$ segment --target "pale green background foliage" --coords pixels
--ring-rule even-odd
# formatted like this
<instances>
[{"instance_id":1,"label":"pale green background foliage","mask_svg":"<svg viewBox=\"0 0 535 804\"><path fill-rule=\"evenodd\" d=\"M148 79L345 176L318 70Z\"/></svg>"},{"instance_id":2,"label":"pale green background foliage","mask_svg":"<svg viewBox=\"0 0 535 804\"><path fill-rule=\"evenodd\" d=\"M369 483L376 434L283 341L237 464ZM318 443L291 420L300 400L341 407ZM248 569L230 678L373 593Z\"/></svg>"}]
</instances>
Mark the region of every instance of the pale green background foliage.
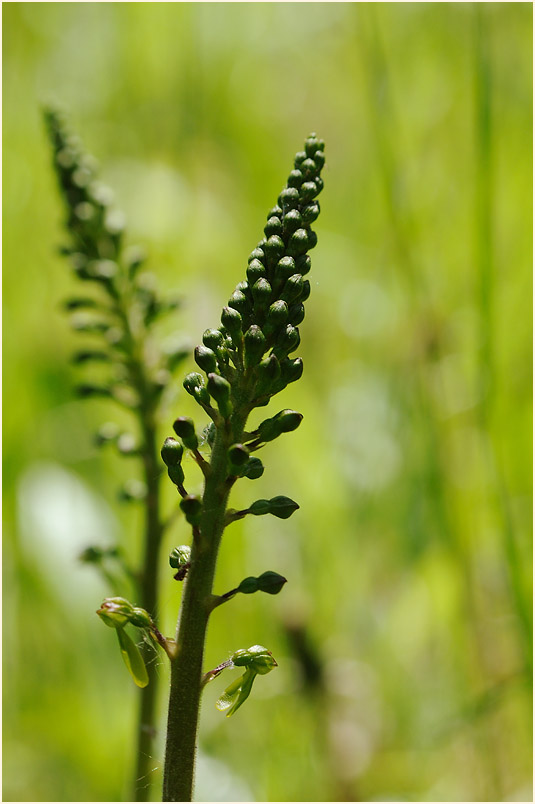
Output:
<instances>
[{"instance_id":1,"label":"pale green background foliage","mask_svg":"<svg viewBox=\"0 0 535 804\"><path fill-rule=\"evenodd\" d=\"M531 6L527 4L375 4L4 3L4 482L4 800L112 800L124 795L132 758L135 689L121 663L114 637L93 614L104 594L118 593L75 559L86 544L119 541L137 558L140 511L119 508L115 490L134 465L93 448L92 432L116 412L104 402L77 402L71 392L77 376L67 360L80 338L71 332L59 304L77 285L54 248L62 242L60 205L40 114L41 102L61 101L128 217L130 242L145 244L162 288L179 290L186 302L165 333L189 336L195 346L245 272L246 258L308 132L325 138L327 161L307 315L301 329L305 376L268 408L294 407L305 415L302 427L264 449L265 477L241 483L232 499L236 506L281 493L298 500L302 508L287 522L257 516L231 527L224 539L216 589L220 593L269 568L289 578L279 597L240 596L213 614L205 665L212 668L237 649L259 642L270 648L281 666L257 682L250 701L229 721L214 709L228 678L215 680L205 693L200 743L198 798L206 800L530 800L531 722L529 625L531 490ZM160 629L172 634L180 592L162 557L164 580L159 615ZM182 391L169 407L167 435L175 415L201 415ZM305 633L316 662L302 661L289 634ZM164 549L188 539L188 527L179 519ZM189 488L196 491L201 481L190 463ZM162 732L167 669L162 661ZM166 486L168 509L177 503L171 483ZM154 761L157 794L162 766Z\"/></svg>"}]
</instances>

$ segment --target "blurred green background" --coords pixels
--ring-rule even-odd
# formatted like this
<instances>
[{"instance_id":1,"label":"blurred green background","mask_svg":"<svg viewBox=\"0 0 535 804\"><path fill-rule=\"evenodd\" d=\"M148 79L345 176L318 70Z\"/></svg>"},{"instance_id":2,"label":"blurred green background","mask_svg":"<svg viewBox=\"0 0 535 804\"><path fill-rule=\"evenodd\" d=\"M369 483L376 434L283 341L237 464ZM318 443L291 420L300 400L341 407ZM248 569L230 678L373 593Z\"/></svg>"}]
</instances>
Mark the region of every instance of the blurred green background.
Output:
<instances>
[{"instance_id":1,"label":"blurred green background","mask_svg":"<svg viewBox=\"0 0 535 804\"><path fill-rule=\"evenodd\" d=\"M235 490L234 505L283 492L299 501L302 509L287 523L255 517L233 526L224 539L216 589L224 592L245 576L273 568L290 579L281 596L240 598L213 614L205 666L215 666L237 648L260 642L272 649L280 667L257 682L250 702L230 721L215 710L215 701L230 679L217 679L204 695L196 798L215 801L531 800L531 442L532 4L190 3L4 3L4 83L4 801L120 800L129 790L137 693L120 660L114 638L93 613L110 588L76 557L87 544L120 542L137 559L141 511L120 508L116 488L133 470L127 462L93 447L93 433L103 421L118 418L109 403L76 401L72 389L79 377L68 358L81 339L71 331L59 304L77 285L58 252L63 214L40 113L42 102L61 101L128 217L128 241L146 246L161 288L179 291L185 302L162 337L175 334L195 345L206 327L218 325L220 309L239 280L303 140L312 130L325 139L327 159L306 319L301 328L305 378L279 396L269 411L291 406L305 414L301 429L264 449L265 476ZM163 584L159 616L161 630L173 634L180 590L170 576ZM176 415L200 414L181 389L180 376L162 440ZM164 550L187 539L188 528L179 519ZM167 668L162 660L161 747L164 733ZM154 756L155 796L159 795L162 758ZM168 509L177 502L169 483Z\"/></svg>"}]
</instances>

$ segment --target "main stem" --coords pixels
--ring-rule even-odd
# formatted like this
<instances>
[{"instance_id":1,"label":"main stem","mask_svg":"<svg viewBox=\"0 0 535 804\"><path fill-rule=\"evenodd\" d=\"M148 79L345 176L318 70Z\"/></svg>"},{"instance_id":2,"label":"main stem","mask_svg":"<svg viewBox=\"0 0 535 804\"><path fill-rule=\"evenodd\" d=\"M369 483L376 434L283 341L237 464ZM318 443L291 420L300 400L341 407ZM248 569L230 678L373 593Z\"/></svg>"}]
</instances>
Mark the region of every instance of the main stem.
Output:
<instances>
[{"instance_id":1,"label":"main stem","mask_svg":"<svg viewBox=\"0 0 535 804\"><path fill-rule=\"evenodd\" d=\"M225 513L231 485L227 481L228 447L241 438L247 414L234 413L228 430L218 428L213 448L209 474L206 479L203 500L203 509L200 527L200 538L192 544L191 566L185 584L177 631L177 655L171 664L171 684L169 704L163 790L163 801L176 801L187 802L192 800L196 747L201 691L202 666L207 625L211 608L211 596L218 552L224 528Z\"/></svg>"}]
</instances>

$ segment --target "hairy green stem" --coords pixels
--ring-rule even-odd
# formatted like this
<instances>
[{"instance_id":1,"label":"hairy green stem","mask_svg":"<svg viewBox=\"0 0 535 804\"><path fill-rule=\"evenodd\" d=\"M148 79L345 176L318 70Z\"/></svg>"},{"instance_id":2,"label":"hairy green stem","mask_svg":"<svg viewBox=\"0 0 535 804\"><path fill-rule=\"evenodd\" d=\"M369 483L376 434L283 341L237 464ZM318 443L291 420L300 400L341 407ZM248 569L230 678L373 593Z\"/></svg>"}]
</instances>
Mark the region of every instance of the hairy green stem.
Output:
<instances>
[{"instance_id":1,"label":"hairy green stem","mask_svg":"<svg viewBox=\"0 0 535 804\"><path fill-rule=\"evenodd\" d=\"M201 539L192 542L191 565L185 585L177 629L177 654L171 665L171 684L169 704L163 790L163 801L192 801L194 771L200 702L202 687L202 666L207 625L212 605L212 589L218 552L225 525L226 508L231 486L227 481L227 455L230 444L239 439L243 431L247 413L236 413L232 418L230 429L218 429L212 453L211 467L206 479L203 497L203 511L200 528Z\"/></svg>"}]
</instances>

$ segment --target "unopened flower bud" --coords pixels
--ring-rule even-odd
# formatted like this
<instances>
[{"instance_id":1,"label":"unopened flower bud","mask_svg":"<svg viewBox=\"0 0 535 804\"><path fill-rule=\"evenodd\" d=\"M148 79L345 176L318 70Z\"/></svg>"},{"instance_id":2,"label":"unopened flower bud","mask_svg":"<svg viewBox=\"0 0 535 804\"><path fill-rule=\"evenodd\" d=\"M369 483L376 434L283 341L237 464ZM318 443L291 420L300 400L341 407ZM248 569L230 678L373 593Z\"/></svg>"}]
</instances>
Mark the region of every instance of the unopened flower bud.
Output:
<instances>
[{"instance_id":1,"label":"unopened flower bud","mask_svg":"<svg viewBox=\"0 0 535 804\"><path fill-rule=\"evenodd\" d=\"M284 585L288 580L276 572L266 571L256 579L257 581L257 587L259 591L274 595L279 593Z\"/></svg>"},{"instance_id":2,"label":"unopened flower bud","mask_svg":"<svg viewBox=\"0 0 535 804\"><path fill-rule=\"evenodd\" d=\"M199 525L202 511L202 502L200 497L195 495L188 495L180 500L180 507L184 514L188 523L193 526Z\"/></svg>"},{"instance_id":3,"label":"unopened flower bud","mask_svg":"<svg viewBox=\"0 0 535 804\"><path fill-rule=\"evenodd\" d=\"M314 202L304 207L301 212L303 222L310 224L316 220L319 216L320 210L319 202L315 201Z\"/></svg>"},{"instance_id":4,"label":"unopened flower bud","mask_svg":"<svg viewBox=\"0 0 535 804\"><path fill-rule=\"evenodd\" d=\"M301 302L297 302L289 308L288 320L289 324L295 327L302 323L305 316L305 310L304 306ZM295 349L296 345L292 348ZM293 351L291 349L287 351Z\"/></svg>"},{"instance_id":5,"label":"unopened flower bud","mask_svg":"<svg viewBox=\"0 0 535 804\"><path fill-rule=\"evenodd\" d=\"M209 347L199 345L195 348L194 357L195 361L200 368L207 373L215 371L217 367L217 361L215 352Z\"/></svg>"},{"instance_id":6,"label":"unopened flower bud","mask_svg":"<svg viewBox=\"0 0 535 804\"><path fill-rule=\"evenodd\" d=\"M237 443L232 445L229 449L228 452L229 461L232 467L242 467L248 462L249 458L249 451L247 447L242 444Z\"/></svg>"},{"instance_id":7,"label":"unopened flower bud","mask_svg":"<svg viewBox=\"0 0 535 804\"><path fill-rule=\"evenodd\" d=\"M292 232L298 229L302 226L303 220L301 214L298 209L290 209L286 214L283 219L284 228L285 232Z\"/></svg>"},{"instance_id":8,"label":"unopened flower bud","mask_svg":"<svg viewBox=\"0 0 535 804\"><path fill-rule=\"evenodd\" d=\"M253 250L249 256L248 261L249 265L255 259L261 262L262 264L262 262L265 257L263 250L258 247Z\"/></svg>"},{"instance_id":9,"label":"unopened flower bud","mask_svg":"<svg viewBox=\"0 0 535 804\"><path fill-rule=\"evenodd\" d=\"M251 457L248 461L243 472L243 476L249 479L257 479L263 475L264 471L264 467L260 459L255 457Z\"/></svg>"},{"instance_id":10,"label":"unopened flower bud","mask_svg":"<svg viewBox=\"0 0 535 804\"><path fill-rule=\"evenodd\" d=\"M303 181L303 175L300 169L296 169L292 170L288 178L287 183L289 187L299 188Z\"/></svg>"},{"instance_id":11,"label":"unopened flower bud","mask_svg":"<svg viewBox=\"0 0 535 804\"><path fill-rule=\"evenodd\" d=\"M298 274L294 274L287 279L280 295L280 298L290 304L294 301L300 298L304 283L302 275Z\"/></svg>"},{"instance_id":12,"label":"unopened flower bud","mask_svg":"<svg viewBox=\"0 0 535 804\"><path fill-rule=\"evenodd\" d=\"M271 355L263 359L259 364L256 371L257 380L255 390L258 397L269 394L275 382L280 376L281 371L279 362L275 355Z\"/></svg>"},{"instance_id":13,"label":"unopened flower bud","mask_svg":"<svg viewBox=\"0 0 535 804\"><path fill-rule=\"evenodd\" d=\"M281 235L283 227L280 218L274 216L269 218L269 219L264 227L264 231L266 238L270 238L273 235Z\"/></svg>"},{"instance_id":14,"label":"unopened flower bud","mask_svg":"<svg viewBox=\"0 0 535 804\"><path fill-rule=\"evenodd\" d=\"M228 381L219 375L211 372L208 377L207 389L209 393L216 401L218 405L219 411L224 418L228 418L233 410L233 406L231 400L231 387Z\"/></svg>"},{"instance_id":15,"label":"unopened flower bud","mask_svg":"<svg viewBox=\"0 0 535 804\"><path fill-rule=\"evenodd\" d=\"M239 335L242 329L242 317L238 311L231 307L228 306L223 308L221 316L221 323L233 338Z\"/></svg>"},{"instance_id":16,"label":"unopened flower bud","mask_svg":"<svg viewBox=\"0 0 535 804\"><path fill-rule=\"evenodd\" d=\"M111 597L104 600L100 607L96 612L106 625L113 628L122 628L129 622L134 610L133 606L127 599L120 597Z\"/></svg>"},{"instance_id":17,"label":"unopened flower bud","mask_svg":"<svg viewBox=\"0 0 535 804\"><path fill-rule=\"evenodd\" d=\"M299 200L300 194L298 190L294 187L289 187L284 189L283 189L279 197L279 204L282 208L285 214L286 214L288 210L297 207Z\"/></svg>"},{"instance_id":18,"label":"unopened flower bud","mask_svg":"<svg viewBox=\"0 0 535 804\"><path fill-rule=\"evenodd\" d=\"M131 615L129 620L130 624L136 627L143 628L150 628L154 625L152 619L149 614L145 609L138 607L133 607L133 611Z\"/></svg>"},{"instance_id":19,"label":"unopened flower bud","mask_svg":"<svg viewBox=\"0 0 535 804\"><path fill-rule=\"evenodd\" d=\"M256 365L261 359L266 349L266 339L260 327L256 325L252 325L246 332L244 336L244 355L246 368Z\"/></svg>"},{"instance_id":20,"label":"unopened flower bud","mask_svg":"<svg viewBox=\"0 0 535 804\"><path fill-rule=\"evenodd\" d=\"M280 362L281 372L281 377L285 384L291 383L300 379L303 372L303 362L301 358L297 358L293 360L286 358Z\"/></svg>"},{"instance_id":21,"label":"unopened flower bud","mask_svg":"<svg viewBox=\"0 0 535 804\"><path fill-rule=\"evenodd\" d=\"M252 286L251 291L255 306L255 310L260 311L266 310L269 304L271 298L272 290L271 286L267 279L261 276Z\"/></svg>"},{"instance_id":22,"label":"unopened flower bud","mask_svg":"<svg viewBox=\"0 0 535 804\"><path fill-rule=\"evenodd\" d=\"M256 673L261 674L265 674L272 670L277 664L272 655L267 649L259 645L255 645L247 649L242 649L237 651L232 655L231 660L236 667L246 667L252 669Z\"/></svg>"},{"instance_id":23,"label":"unopened flower bud","mask_svg":"<svg viewBox=\"0 0 535 804\"><path fill-rule=\"evenodd\" d=\"M178 417L173 424L173 428L176 434L187 448L193 450L198 448L198 440L195 431L193 420L188 417Z\"/></svg>"},{"instance_id":24,"label":"unopened flower bud","mask_svg":"<svg viewBox=\"0 0 535 804\"><path fill-rule=\"evenodd\" d=\"M305 142L305 152L307 157L313 157L315 153L319 146L319 143L315 134L314 133L309 136Z\"/></svg>"},{"instance_id":25,"label":"unopened flower bud","mask_svg":"<svg viewBox=\"0 0 535 804\"><path fill-rule=\"evenodd\" d=\"M206 329L203 335L203 344L215 352L224 345L225 337L221 331L217 329Z\"/></svg>"},{"instance_id":26,"label":"unopened flower bud","mask_svg":"<svg viewBox=\"0 0 535 804\"><path fill-rule=\"evenodd\" d=\"M181 462L183 454L183 449L182 444L172 437L167 437L161 449L161 456L164 462L168 466L176 465Z\"/></svg>"},{"instance_id":27,"label":"unopened flower bud","mask_svg":"<svg viewBox=\"0 0 535 804\"><path fill-rule=\"evenodd\" d=\"M252 288L257 280L261 278L265 277L266 271L265 267L261 261L255 258L249 264L247 268L246 273L249 284Z\"/></svg>"},{"instance_id":28,"label":"unopened flower bud","mask_svg":"<svg viewBox=\"0 0 535 804\"><path fill-rule=\"evenodd\" d=\"M280 328L284 326L288 317L288 305L282 300L276 300L270 307L267 313L265 325L263 327L263 332L267 335L277 332Z\"/></svg>"},{"instance_id":29,"label":"unopened flower bud","mask_svg":"<svg viewBox=\"0 0 535 804\"><path fill-rule=\"evenodd\" d=\"M305 253L308 249L308 231L302 228L296 230L292 235L289 241L287 251L290 256L297 257Z\"/></svg>"},{"instance_id":30,"label":"unopened flower bud","mask_svg":"<svg viewBox=\"0 0 535 804\"><path fill-rule=\"evenodd\" d=\"M237 588L240 593L246 594L250 594L255 593L258 589L258 581L256 577L251 576L242 580Z\"/></svg>"},{"instance_id":31,"label":"unopened flower bud","mask_svg":"<svg viewBox=\"0 0 535 804\"><path fill-rule=\"evenodd\" d=\"M228 303L228 306L238 311L242 317L246 315L250 310L251 305L245 294L240 290L236 289L231 296Z\"/></svg>"},{"instance_id":32,"label":"unopened flower bud","mask_svg":"<svg viewBox=\"0 0 535 804\"><path fill-rule=\"evenodd\" d=\"M276 267L276 278L282 282L289 278L292 274L299 273L296 268L296 261L290 256L284 256L278 263Z\"/></svg>"},{"instance_id":33,"label":"unopened flower bud","mask_svg":"<svg viewBox=\"0 0 535 804\"><path fill-rule=\"evenodd\" d=\"M276 262L284 253L284 243L281 238L277 235L271 235L264 246L264 250L269 261Z\"/></svg>"},{"instance_id":34,"label":"unopened flower bud","mask_svg":"<svg viewBox=\"0 0 535 804\"><path fill-rule=\"evenodd\" d=\"M190 562L191 552L191 548L186 545L181 545L174 548L171 552L169 556L169 563L172 569L177 569L181 567Z\"/></svg>"}]
</instances>

